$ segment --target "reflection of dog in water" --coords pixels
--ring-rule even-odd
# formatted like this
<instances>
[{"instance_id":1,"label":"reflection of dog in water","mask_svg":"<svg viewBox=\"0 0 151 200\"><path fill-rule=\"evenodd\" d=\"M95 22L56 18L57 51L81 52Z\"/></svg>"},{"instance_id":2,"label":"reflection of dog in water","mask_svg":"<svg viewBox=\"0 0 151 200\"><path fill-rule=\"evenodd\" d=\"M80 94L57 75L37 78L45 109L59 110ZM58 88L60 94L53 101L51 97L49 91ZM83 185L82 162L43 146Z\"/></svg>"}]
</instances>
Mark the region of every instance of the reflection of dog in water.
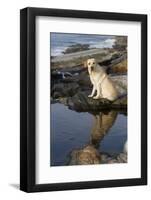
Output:
<instances>
[{"instance_id":1,"label":"reflection of dog in water","mask_svg":"<svg viewBox=\"0 0 151 200\"><path fill-rule=\"evenodd\" d=\"M118 98L118 94L113 82L111 80L102 67L97 64L95 59L93 58L87 60L84 66L88 68L88 70L91 82L93 84L93 88L92 93L87 97L93 97L93 99L96 99L105 98L109 100L113 101ZM95 92L97 92L96 96L94 96L95 94Z\"/></svg>"},{"instance_id":2,"label":"reflection of dog in water","mask_svg":"<svg viewBox=\"0 0 151 200\"><path fill-rule=\"evenodd\" d=\"M113 125L116 119L117 115L117 111L111 110L113 111L110 111L106 113L101 112L95 115L94 116L94 123L92 128L91 139L91 143L97 147L105 135Z\"/></svg>"},{"instance_id":3,"label":"reflection of dog in water","mask_svg":"<svg viewBox=\"0 0 151 200\"><path fill-rule=\"evenodd\" d=\"M91 135L90 142L89 144L80 149L73 150L70 154L70 159L68 164L71 165L80 165L93 164L97 164L101 163L101 155L97 148L98 147L100 142L115 122L117 115L117 111L110 111L106 114L101 112L99 114L95 115L94 116L94 122Z\"/></svg>"}]
</instances>

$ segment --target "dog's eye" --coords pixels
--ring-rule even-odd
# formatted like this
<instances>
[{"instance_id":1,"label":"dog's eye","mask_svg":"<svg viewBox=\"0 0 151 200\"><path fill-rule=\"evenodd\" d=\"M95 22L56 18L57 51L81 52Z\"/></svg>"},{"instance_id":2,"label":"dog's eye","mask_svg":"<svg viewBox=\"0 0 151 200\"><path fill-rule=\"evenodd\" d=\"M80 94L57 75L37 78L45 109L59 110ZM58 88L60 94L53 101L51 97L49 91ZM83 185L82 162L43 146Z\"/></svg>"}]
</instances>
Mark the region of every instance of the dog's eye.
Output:
<instances>
[{"instance_id":1,"label":"dog's eye","mask_svg":"<svg viewBox=\"0 0 151 200\"><path fill-rule=\"evenodd\" d=\"M91 63L88 63L89 66Z\"/></svg>"},{"instance_id":2,"label":"dog's eye","mask_svg":"<svg viewBox=\"0 0 151 200\"><path fill-rule=\"evenodd\" d=\"M95 64L95 62L92 63Z\"/></svg>"}]
</instances>

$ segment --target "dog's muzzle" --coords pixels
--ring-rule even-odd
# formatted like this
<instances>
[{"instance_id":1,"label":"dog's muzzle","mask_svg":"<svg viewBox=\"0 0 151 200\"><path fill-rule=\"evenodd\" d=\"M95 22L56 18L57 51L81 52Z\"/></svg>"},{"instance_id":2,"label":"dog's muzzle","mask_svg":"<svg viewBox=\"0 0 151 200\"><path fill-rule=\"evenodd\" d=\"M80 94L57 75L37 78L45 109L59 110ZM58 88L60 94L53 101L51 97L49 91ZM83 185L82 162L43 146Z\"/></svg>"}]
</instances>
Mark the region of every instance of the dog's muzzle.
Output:
<instances>
[{"instance_id":1,"label":"dog's muzzle","mask_svg":"<svg viewBox=\"0 0 151 200\"><path fill-rule=\"evenodd\" d=\"M91 69L92 72L94 70L94 66L92 66Z\"/></svg>"}]
</instances>

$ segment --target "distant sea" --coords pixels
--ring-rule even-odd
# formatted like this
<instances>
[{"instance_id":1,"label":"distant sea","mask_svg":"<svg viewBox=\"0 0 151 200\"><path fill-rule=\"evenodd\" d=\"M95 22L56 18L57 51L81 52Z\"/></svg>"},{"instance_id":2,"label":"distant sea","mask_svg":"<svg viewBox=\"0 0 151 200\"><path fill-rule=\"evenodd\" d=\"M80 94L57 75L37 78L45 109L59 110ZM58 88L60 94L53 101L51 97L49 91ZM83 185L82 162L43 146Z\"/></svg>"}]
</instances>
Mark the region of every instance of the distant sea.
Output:
<instances>
[{"instance_id":1,"label":"distant sea","mask_svg":"<svg viewBox=\"0 0 151 200\"><path fill-rule=\"evenodd\" d=\"M50 33L50 40L51 56L56 56L61 55L64 50L71 45L78 44L76 43L85 44L89 44L90 46L90 48L111 48L115 41L114 36L100 35L84 34L80 34L62 33Z\"/></svg>"}]
</instances>

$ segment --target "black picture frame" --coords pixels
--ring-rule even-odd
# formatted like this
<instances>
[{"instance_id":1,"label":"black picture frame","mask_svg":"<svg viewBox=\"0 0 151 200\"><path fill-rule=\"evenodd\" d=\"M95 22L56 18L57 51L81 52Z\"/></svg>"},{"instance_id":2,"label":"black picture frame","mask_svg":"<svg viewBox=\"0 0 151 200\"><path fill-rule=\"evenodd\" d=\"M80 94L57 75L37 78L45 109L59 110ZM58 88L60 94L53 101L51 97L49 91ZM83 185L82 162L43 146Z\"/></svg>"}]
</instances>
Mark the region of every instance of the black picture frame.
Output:
<instances>
[{"instance_id":1,"label":"black picture frame","mask_svg":"<svg viewBox=\"0 0 151 200\"><path fill-rule=\"evenodd\" d=\"M49 191L81 189L115 187L127 186L140 185L147 185L147 15L139 14L112 13L110 12L100 12L77 10L52 9L44 8L35 8L29 7L21 10L20 13L20 190L27 192L38 192ZM35 73L36 69L35 60L35 20L37 16L49 16L60 17L77 18L92 19L115 20L137 22L141 22L141 156L141 178L124 179L116 180L110 180L90 181L80 182L60 183L40 184L36 184L35 179L36 173L35 153L36 155L35 144L35 139L36 135L35 131L35 103L36 99L35 90L35 77L36 79Z\"/></svg>"}]
</instances>

